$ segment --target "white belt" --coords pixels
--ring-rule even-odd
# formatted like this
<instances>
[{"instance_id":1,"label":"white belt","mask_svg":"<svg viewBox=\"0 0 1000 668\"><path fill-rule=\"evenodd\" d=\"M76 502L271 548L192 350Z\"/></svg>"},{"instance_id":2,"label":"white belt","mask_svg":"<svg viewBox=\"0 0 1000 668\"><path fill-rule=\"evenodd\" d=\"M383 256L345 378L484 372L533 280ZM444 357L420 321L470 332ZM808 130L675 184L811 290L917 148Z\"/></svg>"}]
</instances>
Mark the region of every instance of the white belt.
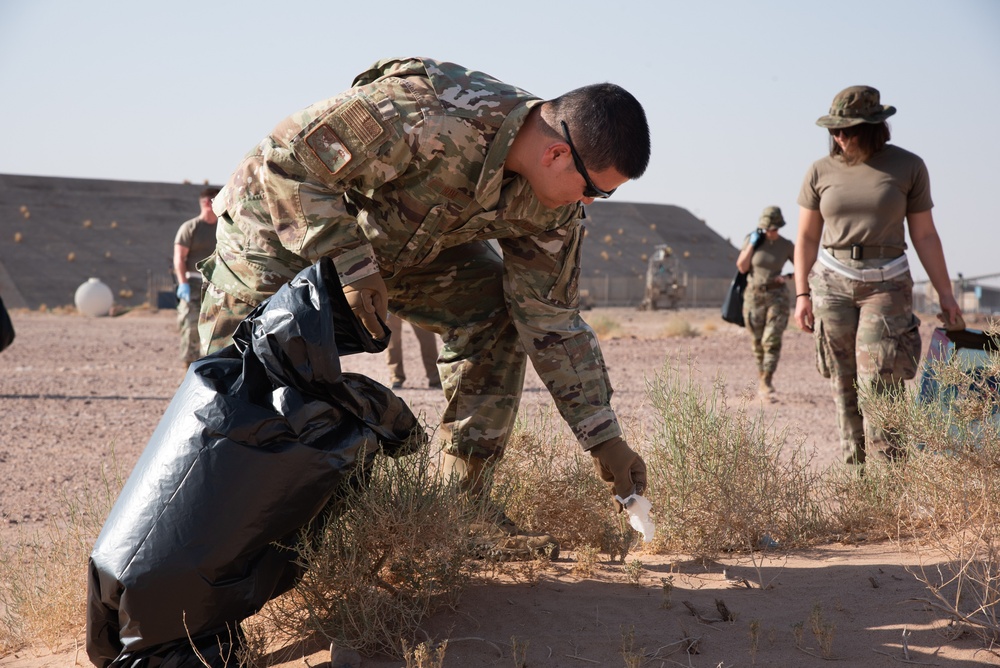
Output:
<instances>
[{"instance_id":1,"label":"white belt","mask_svg":"<svg viewBox=\"0 0 1000 668\"><path fill-rule=\"evenodd\" d=\"M825 266L848 278L863 282L880 282L889 280L908 272L909 268L906 255L901 256L882 266L863 269L857 269L847 266L836 259L824 248L820 248L818 259Z\"/></svg>"},{"instance_id":2,"label":"white belt","mask_svg":"<svg viewBox=\"0 0 1000 668\"><path fill-rule=\"evenodd\" d=\"M185 273L188 280L196 280L200 281L204 279L202 275L199 271L190 271Z\"/></svg>"}]
</instances>

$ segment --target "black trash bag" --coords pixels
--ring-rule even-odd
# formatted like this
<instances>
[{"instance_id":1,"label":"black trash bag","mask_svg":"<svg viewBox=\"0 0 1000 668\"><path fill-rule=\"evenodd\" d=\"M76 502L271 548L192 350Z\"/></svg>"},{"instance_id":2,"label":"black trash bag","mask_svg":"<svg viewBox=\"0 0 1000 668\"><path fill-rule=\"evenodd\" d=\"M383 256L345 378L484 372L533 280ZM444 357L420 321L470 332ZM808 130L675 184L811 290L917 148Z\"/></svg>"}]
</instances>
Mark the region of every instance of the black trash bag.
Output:
<instances>
[{"instance_id":1,"label":"black trash bag","mask_svg":"<svg viewBox=\"0 0 1000 668\"><path fill-rule=\"evenodd\" d=\"M741 272L737 272L731 284L721 309L721 316L724 321L736 324L741 327L745 326L743 315L744 292L746 287L748 274Z\"/></svg>"},{"instance_id":2,"label":"black trash bag","mask_svg":"<svg viewBox=\"0 0 1000 668\"><path fill-rule=\"evenodd\" d=\"M11 345L15 337L15 331L11 320L1 297L0 300L0 352Z\"/></svg>"},{"instance_id":3,"label":"black trash bag","mask_svg":"<svg viewBox=\"0 0 1000 668\"><path fill-rule=\"evenodd\" d=\"M295 548L300 530L320 518L324 507L340 498L359 467L369 466L378 450L393 456L409 454L427 441L409 407L386 387L366 377L341 371L339 355L384 351L389 337L376 341L351 313L331 260L325 258L297 276L248 316L235 333L233 345L193 363L109 514L89 559L86 652L97 666L199 666L189 637L206 657L221 653L220 642L238 645L239 622L255 613L270 599L291 588L301 574Z\"/></svg>"}]
</instances>

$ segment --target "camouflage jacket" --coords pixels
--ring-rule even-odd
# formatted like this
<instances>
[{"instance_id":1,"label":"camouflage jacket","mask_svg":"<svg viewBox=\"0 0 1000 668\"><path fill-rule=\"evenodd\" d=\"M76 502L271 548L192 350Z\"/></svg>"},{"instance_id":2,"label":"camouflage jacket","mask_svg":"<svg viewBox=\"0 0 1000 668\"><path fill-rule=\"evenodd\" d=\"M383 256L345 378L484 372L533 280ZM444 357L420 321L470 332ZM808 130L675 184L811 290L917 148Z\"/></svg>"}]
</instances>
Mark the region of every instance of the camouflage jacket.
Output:
<instances>
[{"instance_id":1,"label":"camouflage jacket","mask_svg":"<svg viewBox=\"0 0 1000 668\"><path fill-rule=\"evenodd\" d=\"M356 78L353 88L292 115L249 152L214 202L218 217L217 252L200 266L208 281L242 301L256 305L324 254L333 257L344 285L378 271L389 277L399 269L429 263L441 250L475 240L497 239L504 253L504 286L511 314L535 366L579 440L588 448L621 433L609 403L612 391L596 337L578 314L578 285L583 209L579 204L550 210L539 202L523 176L504 176L504 163L515 136L538 98L486 75L453 64L423 59L381 60Z\"/></svg>"}]
</instances>

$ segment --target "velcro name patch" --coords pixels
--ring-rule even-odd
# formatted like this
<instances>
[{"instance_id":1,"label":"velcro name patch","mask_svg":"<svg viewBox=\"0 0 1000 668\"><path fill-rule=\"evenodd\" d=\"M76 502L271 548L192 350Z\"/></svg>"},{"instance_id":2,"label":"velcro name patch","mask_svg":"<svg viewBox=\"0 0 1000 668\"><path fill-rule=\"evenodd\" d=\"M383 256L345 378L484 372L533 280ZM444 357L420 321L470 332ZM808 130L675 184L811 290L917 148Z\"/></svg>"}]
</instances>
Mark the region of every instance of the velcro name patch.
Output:
<instances>
[{"instance_id":1,"label":"velcro name patch","mask_svg":"<svg viewBox=\"0 0 1000 668\"><path fill-rule=\"evenodd\" d=\"M330 126L324 124L319 126L308 135L305 140L307 144L317 157L332 174L336 174L348 164L352 157L351 153Z\"/></svg>"}]
</instances>

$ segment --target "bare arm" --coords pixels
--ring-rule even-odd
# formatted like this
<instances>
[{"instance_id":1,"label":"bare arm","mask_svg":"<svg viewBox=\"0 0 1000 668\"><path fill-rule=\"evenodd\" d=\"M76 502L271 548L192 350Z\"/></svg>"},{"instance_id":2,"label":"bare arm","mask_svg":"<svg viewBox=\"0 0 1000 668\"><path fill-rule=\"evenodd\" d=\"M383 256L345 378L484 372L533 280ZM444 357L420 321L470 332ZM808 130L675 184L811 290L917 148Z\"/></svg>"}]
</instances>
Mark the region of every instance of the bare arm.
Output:
<instances>
[{"instance_id":1,"label":"bare arm","mask_svg":"<svg viewBox=\"0 0 1000 668\"><path fill-rule=\"evenodd\" d=\"M932 212L928 211L907 214L908 227L911 241L932 285L938 293L939 301L947 325L957 322L961 312L954 295L946 264L941 241L934 224Z\"/></svg>"},{"instance_id":2,"label":"bare arm","mask_svg":"<svg viewBox=\"0 0 1000 668\"><path fill-rule=\"evenodd\" d=\"M814 321L808 277L817 257L824 223L821 213L817 210L800 208L799 224L793 259L796 298L795 315L796 324L804 331L812 333Z\"/></svg>"},{"instance_id":3,"label":"bare arm","mask_svg":"<svg viewBox=\"0 0 1000 668\"><path fill-rule=\"evenodd\" d=\"M186 272L186 263L190 249L188 247L175 243L173 255L173 267L179 286L188 283Z\"/></svg>"},{"instance_id":4,"label":"bare arm","mask_svg":"<svg viewBox=\"0 0 1000 668\"><path fill-rule=\"evenodd\" d=\"M751 263L754 250L751 244L747 243L741 251L736 262L737 269L742 273L747 273L751 267Z\"/></svg>"}]
</instances>

